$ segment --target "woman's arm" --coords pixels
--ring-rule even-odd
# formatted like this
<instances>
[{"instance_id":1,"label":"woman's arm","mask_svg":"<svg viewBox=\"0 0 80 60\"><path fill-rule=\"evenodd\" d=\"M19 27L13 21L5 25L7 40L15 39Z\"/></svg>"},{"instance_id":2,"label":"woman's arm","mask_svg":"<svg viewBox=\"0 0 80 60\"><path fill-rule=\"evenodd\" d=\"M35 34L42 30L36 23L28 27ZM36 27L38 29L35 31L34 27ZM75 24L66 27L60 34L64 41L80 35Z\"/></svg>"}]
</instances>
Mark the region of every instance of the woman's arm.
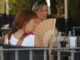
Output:
<instances>
[{"instance_id":1,"label":"woman's arm","mask_svg":"<svg viewBox=\"0 0 80 60\"><path fill-rule=\"evenodd\" d=\"M49 41L49 48L54 48L52 47L56 44L56 40L57 41L55 36L53 35L52 35ZM51 54L51 50L49 50L49 57Z\"/></svg>"},{"instance_id":2,"label":"woman's arm","mask_svg":"<svg viewBox=\"0 0 80 60\"><path fill-rule=\"evenodd\" d=\"M9 44L7 43L8 35L8 34L5 34L4 39L4 44Z\"/></svg>"},{"instance_id":3,"label":"woman's arm","mask_svg":"<svg viewBox=\"0 0 80 60\"><path fill-rule=\"evenodd\" d=\"M55 26L54 32L55 30L54 35L52 35L49 41L49 48L53 48L57 41L58 31L56 27ZM53 60L53 59L51 54L52 50L49 50L49 60Z\"/></svg>"}]
</instances>

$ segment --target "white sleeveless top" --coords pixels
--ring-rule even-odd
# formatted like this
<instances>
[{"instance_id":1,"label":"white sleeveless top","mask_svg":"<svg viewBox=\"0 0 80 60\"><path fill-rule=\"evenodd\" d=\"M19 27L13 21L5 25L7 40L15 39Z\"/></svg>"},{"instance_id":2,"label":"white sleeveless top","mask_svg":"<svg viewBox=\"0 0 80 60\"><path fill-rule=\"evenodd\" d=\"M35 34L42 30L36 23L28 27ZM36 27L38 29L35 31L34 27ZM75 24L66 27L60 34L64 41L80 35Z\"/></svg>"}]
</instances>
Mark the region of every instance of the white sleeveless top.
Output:
<instances>
[{"instance_id":1,"label":"white sleeveless top","mask_svg":"<svg viewBox=\"0 0 80 60\"><path fill-rule=\"evenodd\" d=\"M34 43L35 35L29 34L31 35L29 35L26 37L24 39L21 45L22 46L30 47L34 47ZM16 45L18 41L19 40L15 38L13 34L11 35L10 44L12 45ZM7 45L8 43L8 38L7 40Z\"/></svg>"}]
</instances>

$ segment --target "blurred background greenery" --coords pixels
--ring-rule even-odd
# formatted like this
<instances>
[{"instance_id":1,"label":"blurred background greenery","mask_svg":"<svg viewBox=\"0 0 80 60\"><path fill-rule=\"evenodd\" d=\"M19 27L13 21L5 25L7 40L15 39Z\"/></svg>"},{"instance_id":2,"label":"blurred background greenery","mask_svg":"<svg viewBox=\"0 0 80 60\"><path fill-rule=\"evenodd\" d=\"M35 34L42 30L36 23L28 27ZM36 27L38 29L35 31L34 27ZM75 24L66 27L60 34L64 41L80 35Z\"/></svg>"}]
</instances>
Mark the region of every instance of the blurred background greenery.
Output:
<instances>
[{"instance_id":1,"label":"blurred background greenery","mask_svg":"<svg viewBox=\"0 0 80 60\"><path fill-rule=\"evenodd\" d=\"M67 0L68 2L68 18L66 21L64 17L65 17L65 15L64 11L65 7L64 4L65 6L64 1L66 0L50 0L51 4L51 15L54 15L58 18L60 19L57 19L58 24L57 22L56 25L57 23L59 28L57 28L61 31L74 30L72 28L76 26L77 28L79 26L80 28L80 8L79 3L80 5L80 0ZM0 0L0 27L4 25L5 24L9 23L11 27L13 26L13 22L12 22L16 14L19 10L23 8L28 8L26 9L32 10L32 7L35 2L39 0ZM8 1L7 3L6 5L6 1ZM7 12L9 13L6 13Z\"/></svg>"},{"instance_id":2,"label":"blurred background greenery","mask_svg":"<svg viewBox=\"0 0 80 60\"><path fill-rule=\"evenodd\" d=\"M26 8L30 10L31 10L32 6L37 0L9 0L9 4L10 6L9 11L10 9L10 14L14 14L14 15L22 8Z\"/></svg>"},{"instance_id":3,"label":"blurred background greenery","mask_svg":"<svg viewBox=\"0 0 80 60\"><path fill-rule=\"evenodd\" d=\"M31 10L33 4L37 1L39 0L8 0L9 2L9 14L12 15L16 15L17 12L22 8L26 8L30 10ZM75 19L77 19L75 18L80 19L79 15L80 17L80 5L79 7L80 0L68 0L68 14L69 18ZM56 15L60 18L63 18L64 16L64 0L50 0L51 2L51 13L54 14L58 14ZM0 14L6 13L6 9L4 8L6 8L6 4L5 1L7 0L0 0Z\"/></svg>"},{"instance_id":4,"label":"blurred background greenery","mask_svg":"<svg viewBox=\"0 0 80 60\"><path fill-rule=\"evenodd\" d=\"M68 5L69 9L68 7L69 13L69 18L78 19L80 19L80 7L79 3L80 5L80 0L68 0L69 4L68 2L69 7Z\"/></svg>"}]
</instances>

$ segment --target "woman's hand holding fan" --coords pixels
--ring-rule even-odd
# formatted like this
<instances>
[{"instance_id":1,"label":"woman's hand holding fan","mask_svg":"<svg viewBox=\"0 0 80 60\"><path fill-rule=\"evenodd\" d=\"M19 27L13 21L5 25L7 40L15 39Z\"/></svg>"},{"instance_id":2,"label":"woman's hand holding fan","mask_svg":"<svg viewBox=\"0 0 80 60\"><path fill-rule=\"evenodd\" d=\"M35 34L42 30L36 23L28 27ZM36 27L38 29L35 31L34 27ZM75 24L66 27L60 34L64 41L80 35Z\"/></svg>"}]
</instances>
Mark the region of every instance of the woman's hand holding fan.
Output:
<instances>
[{"instance_id":1,"label":"woman's hand holding fan","mask_svg":"<svg viewBox=\"0 0 80 60\"><path fill-rule=\"evenodd\" d=\"M53 35L52 35L49 40L49 48L52 48L53 48L53 47L56 42L56 37ZM51 49L49 51L49 57L51 54Z\"/></svg>"},{"instance_id":2,"label":"woman's hand holding fan","mask_svg":"<svg viewBox=\"0 0 80 60\"><path fill-rule=\"evenodd\" d=\"M46 47L53 48L53 46L56 42L56 37L54 35L55 26L56 22L56 19L49 19L45 20L39 23L35 29L34 33L35 35L35 47ZM51 53L50 52L50 54L51 54Z\"/></svg>"}]
</instances>

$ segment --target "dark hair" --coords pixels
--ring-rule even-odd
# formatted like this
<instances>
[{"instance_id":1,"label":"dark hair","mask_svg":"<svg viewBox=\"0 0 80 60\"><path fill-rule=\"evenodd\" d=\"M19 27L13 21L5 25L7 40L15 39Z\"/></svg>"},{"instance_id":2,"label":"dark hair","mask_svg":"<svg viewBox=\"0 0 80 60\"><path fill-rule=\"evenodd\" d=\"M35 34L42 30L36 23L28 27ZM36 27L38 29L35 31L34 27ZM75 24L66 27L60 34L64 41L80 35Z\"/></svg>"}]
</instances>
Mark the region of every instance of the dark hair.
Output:
<instances>
[{"instance_id":1,"label":"dark hair","mask_svg":"<svg viewBox=\"0 0 80 60\"><path fill-rule=\"evenodd\" d=\"M33 4L32 11L36 11L35 12L39 10L45 5L46 5L48 4L44 1L37 1L34 5Z\"/></svg>"},{"instance_id":2,"label":"dark hair","mask_svg":"<svg viewBox=\"0 0 80 60\"><path fill-rule=\"evenodd\" d=\"M17 13L15 18L14 21L14 26L8 33L8 40L10 40L11 36L11 34L15 33L16 31L24 27L25 25L24 24L28 22L32 19L38 18L38 16L36 15L37 14L32 11L27 10L27 9L24 8L22 9Z\"/></svg>"}]
</instances>

